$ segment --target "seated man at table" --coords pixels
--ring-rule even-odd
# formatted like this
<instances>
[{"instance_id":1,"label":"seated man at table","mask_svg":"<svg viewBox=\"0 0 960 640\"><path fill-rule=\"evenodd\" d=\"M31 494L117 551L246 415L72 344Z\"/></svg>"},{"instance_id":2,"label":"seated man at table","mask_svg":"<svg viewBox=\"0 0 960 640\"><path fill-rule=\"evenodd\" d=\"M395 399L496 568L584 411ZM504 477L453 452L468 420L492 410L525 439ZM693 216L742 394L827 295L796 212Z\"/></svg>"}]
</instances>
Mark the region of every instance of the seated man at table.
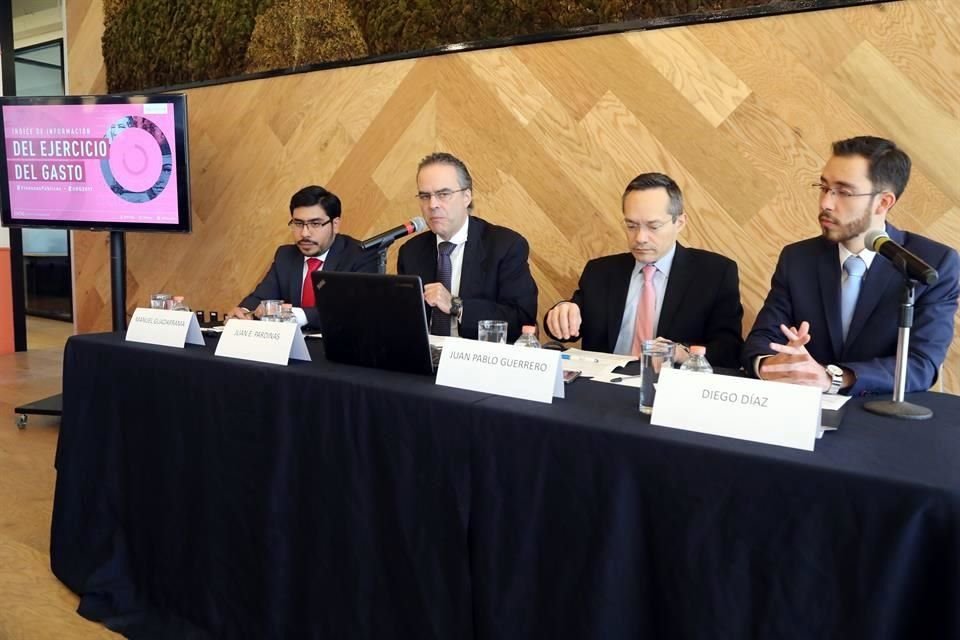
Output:
<instances>
[{"instance_id":1,"label":"seated man at table","mask_svg":"<svg viewBox=\"0 0 960 640\"><path fill-rule=\"evenodd\" d=\"M951 341L960 288L960 260L955 250L914 233L901 231L887 221L887 215L901 197L909 178L912 160L890 140L865 136L836 142L818 183L812 185L819 197L820 235L785 247L780 255L767 297L744 347L744 366L759 378L815 386L826 392L851 394L886 393L893 391L898 335L898 320L904 278L891 262L865 246L865 237L870 230L885 230L891 239L939 271L937 283L917 287L907 366L907 392L926 390L934 383Z\"/></svg>"},{"instance_id":2,"label":"seated man at table","mask_svg":"<svg viewBox=\"0 0 960 640\"><path fill-rule=\"evenodd\" d=\"M287 223L295 244L282 245L277 250L272 264L266 275L253 292L225 316L239 318L262 317L264 311L262 300L282 300L293 304L293 311L300 326L319 328L319 315L315 307L315 297L310 278L312 271L320 270L376 273L378 269L377 252L365 252L360 249L358 241L348 235L338 233L341 219L341 201L336 195L320 186L308 186L295 193L290 200L290 219Z\"/></svg>"},{"instance_id":3,"label":"seated man at table","mask_svg":"<svg viewBox=\"0 0 960 640\"><path fill-rule=\"evenodd\" d=\"M622 197L623 222L629 252L596 258L587 263L580 278L579 287L570 300L557 303L546 315L543 326L554 340L567 341L582 338L583 349L639 356L642 341L653 339L678 343L676 362L686 361L690 344L705 346L707 358L713 366L737 369L742 342L742 314L737 263L713 252L685 247L676 241L686 222L681 190L673 179L661 173L646 173L636 177L628 184Z\"/></svg>"},{"instance_id":4,"label":"seated man at table","mask_svg":"<svg viewBox=\"0 0 960 640\"><path fill-rule=\"evenodd\" d=\"M398 274L419 275L424 283L424 295L433 334L477 339L479 320L505 320L508 324L508 342L513 342L520 334L522 326L536 324L537 288L528 265L529 245L521 235L505 227L495 225L473 215L472 179L464 163L449 153L435 153L423 158L418 167L417 180L419 205L431 231L411 239L399 249Z\"/></svg>"}]
</instances>

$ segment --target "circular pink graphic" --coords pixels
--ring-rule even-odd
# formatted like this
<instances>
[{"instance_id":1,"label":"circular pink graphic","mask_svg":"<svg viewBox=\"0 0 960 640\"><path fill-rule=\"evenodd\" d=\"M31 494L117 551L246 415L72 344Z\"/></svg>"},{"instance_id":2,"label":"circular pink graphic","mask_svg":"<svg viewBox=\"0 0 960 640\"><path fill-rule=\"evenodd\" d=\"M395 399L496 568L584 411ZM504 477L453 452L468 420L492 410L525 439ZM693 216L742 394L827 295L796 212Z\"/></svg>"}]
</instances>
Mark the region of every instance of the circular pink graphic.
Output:
<instances>
[{"instance_id":1,"label":"circular pink graphic","mask_svg":"<svg viewBox=\"0 0 960 640\"><path fill-rule=\"evenodd\" d=\"M109 167L116 181L128 191L141 192L151 188L159 179L163 165L162 152L152 134L140 128L130 128L124 130L114 138L110 146Z\"/></svg>"}]
</instances>

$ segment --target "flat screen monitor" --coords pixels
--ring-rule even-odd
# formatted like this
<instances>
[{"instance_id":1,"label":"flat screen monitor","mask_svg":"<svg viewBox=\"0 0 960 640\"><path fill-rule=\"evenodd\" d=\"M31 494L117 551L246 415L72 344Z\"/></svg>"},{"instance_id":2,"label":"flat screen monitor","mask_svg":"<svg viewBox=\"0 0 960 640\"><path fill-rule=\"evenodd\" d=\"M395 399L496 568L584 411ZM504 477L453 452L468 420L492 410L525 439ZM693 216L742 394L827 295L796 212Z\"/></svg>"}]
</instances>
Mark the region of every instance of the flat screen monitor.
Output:
<instances>
[{"instance_id":1,"label":"flat screen monitor","mask_svg":"<svg viewBox=\"0 0 960 640\"><path fill-rule=\"evenodd\" d=\"M182 94L115 96L0 97L0 128L6 158L0 167L2 225L10 227L34 227L126 231L189 232L191 226L186 96Z\"/></svg>"}]
</instances>

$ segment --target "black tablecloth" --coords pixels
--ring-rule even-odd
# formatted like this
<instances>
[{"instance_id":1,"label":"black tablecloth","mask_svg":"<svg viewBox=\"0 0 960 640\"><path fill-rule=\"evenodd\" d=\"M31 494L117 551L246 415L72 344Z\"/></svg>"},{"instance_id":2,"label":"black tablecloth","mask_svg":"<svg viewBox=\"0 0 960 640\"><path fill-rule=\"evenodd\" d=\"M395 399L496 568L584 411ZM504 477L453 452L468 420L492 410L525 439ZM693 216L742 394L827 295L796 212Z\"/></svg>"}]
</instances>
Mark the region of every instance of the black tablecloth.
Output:
<instances>
[{"instance_id":1,"label":"black tablecloth","mask_svg":"<svg viewBox=\"0 0 960 640\"><path fill-rule=\"evenodd\" d=\"M657 427L636 411L636 389L578 381L567 387L567 399L546 405L435 386L430 378L331 364L313 343L314 362L281 367L213 357L212 346L180 350L127 343L116 333L70 338L64 358L64 398L51 543L52 570L82 598L81 611L119 626L146 610L181 621L203 638L605 638L870 638L960 638L960 397L929 393L910 397L936 411L933 421L916 423L871 416L852 399L842 427L805 452Z\"/></svg>"}]
</instances>

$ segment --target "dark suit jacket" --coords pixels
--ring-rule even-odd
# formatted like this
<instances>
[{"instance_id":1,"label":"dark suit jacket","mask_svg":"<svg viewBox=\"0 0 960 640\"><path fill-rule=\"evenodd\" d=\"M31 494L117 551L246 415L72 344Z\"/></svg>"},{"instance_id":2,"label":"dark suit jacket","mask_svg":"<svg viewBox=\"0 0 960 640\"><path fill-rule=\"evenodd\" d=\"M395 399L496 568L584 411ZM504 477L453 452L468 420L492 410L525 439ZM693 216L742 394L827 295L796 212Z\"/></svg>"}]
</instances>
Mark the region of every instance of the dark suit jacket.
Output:
<instances>
[{"instance_id":1,"label":"dark suit jacket","mask_svg":"<svg viewBox=\"0 0 960 640\"><path fill-rule=\"evenodd\" d=\"M280 299L300 307L303 282L303 255L296 245L282 245L277 250L272 265L262 281L257 286L255 290L240 302L239 306L252 310L256 308L262 300ZM378 273L378 257L376 251L364 251L360 249L358 241L348 235L338 234L331 246L321 269L329 271ZM317 310L313 307L304 309L307 319L307 327L319 328L320 319Z\"/></svg>"},{"instance_id":2,"label":"dark suit jacket","mask_svg":"<svg viewBox=\"0 0 960 640\"><path fill-rule=\"evenodd\" d=\"M459 295L463 301L462 321L459 330L462 337L476 339L478 332L478 321L483 320L506 320L508 324L508 341L513 342L520 334L522 325L536 325L536 318L538 290L529 269L528 261L529 249L527 241L519 234L507 228L492 224L471 215L468 219L468 238L464 250ZM437 282L437 236L430 231L413 238L399 249L397 273L407 275L419 275L424 284Z\"/></svg>"},{"instance_id":3,"label":"dark suit jacket","mask_svg":"<svg viewBox=\"0 0 960 640\"><path fill-rule=\"evenodd\" d=\"M743 310L740 299L738 269L735 261L712 252L677 245L658 322L658 335L676 342L706 346L706 358L714 366L739 369L739 357L742 344L742 322ZM583 348L592 351L613 352L618 336L626 302L631 275L636 263L635 257L628 252L594 259L587 263L581 276L578 289L570 300L580 307L582 319L580 334Z\"/></svg>"},{"instance_id":4,"label":"dark suit jacket","mask_svg":"<svg viewBox=\"0 0 960 640\"><path fill-rule=\"evenodd\" d=\"M837 245L817 237L786 246L782 251L771 283L770 291L745 344L743 362L748 371L753 373L753 361L758 355L772 354L769 342L786 343L778 325L797 326L804 320L809 322L811 339L806 349L818 363L842 365L856 373L856 383L846 392L852 395L892 392L893 386L903 277L884 256L875 257L863 283L846 340L843 344L840 310L841 268ZM918 285L908 359L906 392L927 390L935 380L952 338L960 284L960 260L955 250L918 235L898 230L888 223L886 229L891 239L923 259L938 270L940 278L933 286Z\"/></svg>"}]
</instances>

